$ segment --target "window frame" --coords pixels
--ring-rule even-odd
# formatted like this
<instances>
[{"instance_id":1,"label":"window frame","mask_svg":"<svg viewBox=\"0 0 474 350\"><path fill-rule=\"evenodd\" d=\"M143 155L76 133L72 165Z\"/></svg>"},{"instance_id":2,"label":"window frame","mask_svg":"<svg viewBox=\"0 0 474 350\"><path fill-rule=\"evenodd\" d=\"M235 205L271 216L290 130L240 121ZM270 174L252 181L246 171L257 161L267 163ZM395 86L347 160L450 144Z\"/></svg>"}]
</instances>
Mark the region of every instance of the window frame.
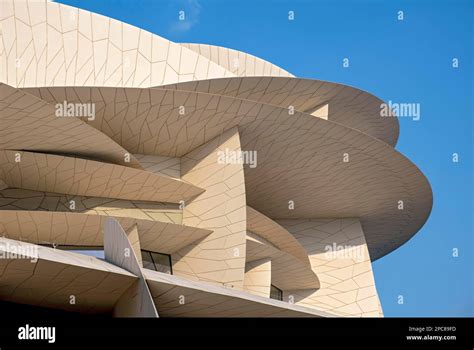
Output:
<instances>
[{"instance_id":1,"label":"window frame","mask_svg":"<svg viewBox=\"0 0 474 350\"><path fill-rule=\"evenodd\" d=\"M154 267L154 271L161 272L156 269L157 262L156 264L153 254L158 254L160 255L167 256L170 270L169 274L173 276L173 272L172 259L171 255L169 254L141 249L142 254L144 253L148 254L151 259L151 263L152 262ZM161 265L163 264L159 264L157 265ZM143 261L143 256L142 259Z\"/></svg>"},{"instance_id":2,"label":"window frame","mask_svg":"<svg viewBox=\"0 0 474 350\"><path fill-rule=\"evenodd\" d=\"M270 284L270 298L274 300L276 300L283 301L283 290L282 290L273 284ZM272 289L276 290L278 292L279 296L279 298L277 299L272 297Z\"/></svg>"}]
</instances>

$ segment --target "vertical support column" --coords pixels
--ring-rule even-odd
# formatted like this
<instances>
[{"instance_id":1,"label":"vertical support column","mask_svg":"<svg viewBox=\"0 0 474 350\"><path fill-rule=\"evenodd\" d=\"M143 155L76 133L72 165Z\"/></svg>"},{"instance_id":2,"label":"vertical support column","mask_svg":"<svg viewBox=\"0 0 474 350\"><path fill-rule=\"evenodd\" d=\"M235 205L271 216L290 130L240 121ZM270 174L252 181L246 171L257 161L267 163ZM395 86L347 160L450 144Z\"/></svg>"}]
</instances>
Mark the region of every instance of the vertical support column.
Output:
<instances>
[{"instance_id":1,"label":"vertical support column","mask_svg":"<svg viewBox=\"0 0 474 350\"><path fill-rule=\"evenodd\" d=\"M244 286L244 290L249 293L269 298L270 297L271 279L271 258L265 258L249 262L246 263L245 271Z\"/></svg>"},{"instance_id":2,"label":"vertical support column","mask_svg":"<svg viewBox=\"0 0 474 350\"><path fill-rule=\"evenodd\" d=\"M202 240L182 249L173 255L173 268L174 274L196 280L209 282L241 290L243 289L245 264L246 206L245 186L243 164L234 162L222 161L220 152L232 152L238 155L241 151L239 134L237 128L233 128L223 134L185 155L182 159L181 168L183 180L205 189L205 192L185 205L183 212L183 225L209 229L214 232Z\"/></svg>"},{"instance_id":3,"label":"vertical support column","mask_svg":"<svg viewBox=\"0 0 474 350\"><path fill-rule=\"evenodd\" d=\"M343 316L374 317L383 316L381 307L375 285L370 257L362 228L359 219L355 219L289 220L278 220L279 224L285 227L301 244L307 250L312 268L319 278L321 285L320 289L313 291L306 290L290 291L285 295L285 299L290 298L297 304L310 307L314 307Z\"/></svg>"}]
</instances>

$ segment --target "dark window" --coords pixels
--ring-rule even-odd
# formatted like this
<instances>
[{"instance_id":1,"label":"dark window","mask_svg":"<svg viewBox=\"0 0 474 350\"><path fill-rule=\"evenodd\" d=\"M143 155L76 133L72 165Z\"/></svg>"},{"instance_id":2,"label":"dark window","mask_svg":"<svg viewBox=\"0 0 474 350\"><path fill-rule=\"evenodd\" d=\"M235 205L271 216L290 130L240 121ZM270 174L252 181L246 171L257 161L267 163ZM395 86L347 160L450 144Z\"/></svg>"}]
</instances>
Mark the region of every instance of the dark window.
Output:
<instances>
[{"instance_id":1,"label":"dark window","mask_svg":"<svg viewBox=\"0 0 474 350\"><path fill-rule=\"evenodd\" d=\"M271 285L270 292L270 298L277 300L283 301L283 293L280 289L273 285Z\"/></svg>"},{"instance_id":2,"label":"dark window","mask_svg":"<svg viewBox=\"0 0 474 350\"><path fill-rule=\"evenodd\" d=\"M172 273L171 255L142 250L143 267L149 269L169 274L173 274Z\"/></svg>"}]
</instances>

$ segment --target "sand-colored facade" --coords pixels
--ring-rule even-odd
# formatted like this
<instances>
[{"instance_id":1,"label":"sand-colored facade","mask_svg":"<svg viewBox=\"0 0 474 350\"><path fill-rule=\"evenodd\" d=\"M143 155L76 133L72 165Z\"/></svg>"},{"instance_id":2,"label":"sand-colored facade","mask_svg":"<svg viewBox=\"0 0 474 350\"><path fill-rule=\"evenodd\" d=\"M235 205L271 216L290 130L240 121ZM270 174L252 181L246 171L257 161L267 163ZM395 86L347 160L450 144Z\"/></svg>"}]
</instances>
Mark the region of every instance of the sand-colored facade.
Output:
<instances>
[{"instance_id":1,"label":"sand-colored facade","mask_svg":"<svg viewBox=\"0 0 474 350\"><path fill-rule=\"evenodd\" d=\"M2 0L0 7L0 300L78 312L107 314L120 317L383 317L372 270L372 263L405 243L425 224L432 206L431 185L416 166L394 149L400 132L397 117L380 117L381 99L355 88L317 80L301 79L271 63L244 52L205 44L180 44L113 19L62 4L33 0ZM103 259L70 251L86 249L103 250ZM63 106L71 109L73 115L64 115ZM156 266L168 267L165 273Z\"/></svg>"}]
</instances>

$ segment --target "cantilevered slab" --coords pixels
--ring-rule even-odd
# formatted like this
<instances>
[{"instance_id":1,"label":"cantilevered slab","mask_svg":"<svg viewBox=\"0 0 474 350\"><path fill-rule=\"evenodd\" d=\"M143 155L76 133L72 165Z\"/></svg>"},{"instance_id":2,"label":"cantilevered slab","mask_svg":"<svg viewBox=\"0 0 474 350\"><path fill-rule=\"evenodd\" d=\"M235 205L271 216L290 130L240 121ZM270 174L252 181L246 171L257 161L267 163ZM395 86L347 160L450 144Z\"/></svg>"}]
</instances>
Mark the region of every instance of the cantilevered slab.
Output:
<instances>
[{"instance_id":1,"label":"cantilevered slab","mask_svg":"<svg viewBox=\"0 0 474 350\"><path fill-rule=\"evenodd\" d=\"M299 118L291 123L265 120L258 127L247 125L239 127L243 149L258 151L258 166L254 168L246 167L245 171L247 198L247 204L273 219L359 217L361 221L368 245L371 258L375 260L394 250L408 240L423 226L429 215L432 205L432 195L431 188L426 178L412 162L384 142L349 128L318 118L303 121Z\"/></svg>"},{"instance_id":2,"label":"cantilevered slab","mask_svg":"<svg viewBox=\"0 0 474 350\"><path fill-rule=\"evenodd\" d=\"M114 265L93 257L73 253L3 238L0 238L0 253L2 257L0 261L0 298L7 301L80 312L101 313L112 312L114 305L123 293L136 281L137 277L125 270ZM20 257L17 252L23 252Z\"/></svg>"},{"instance_id":3,"label":"cantilevered slab","mask_svg":"<svg viewBox=\"0 0 474 350\"><path fill-rule=\"evenodd\" d=\"M283 227L274 221L247 205L247 231L250 231L267 240L277 248L287 253L292 255L309 266L310 262L309 261L308 254L298 241Z\"/></svg>"},{"instance_id":4,"label":"cantilevered slab","mask_svg":"<svg viewBox=\"0 0 474 350\"><path fill-rule=\"evenodd\" d=\"M327 119L358 130L381 140L393 146L396 145L399 133L399 125L397 117L381 117L381 106L384 101L362 90L346 85L318 80L287 77L241 77L237 78L228 78L194 81L163 86L159 88L172 88L184 91L194 91L226 96L266 103L288 109L292 106L297 111L312 114L317 110L327 105L328 112Z\"/></svg>"},{"instance_id":5,"label":"cantilevered slab","mask_svg":"<svg viewBox=\"0 0 474 350\"><path fill-rule=\"evenodd\" d=\"M161 317L332 317L330 313L323 312L316 309L298 306L289 303L255 295L245 292L201 282L192 281L172 275L144 269L144 272L158 311Z\"/></svg>"},{"instance_id":6,"label":"cantilevered slab","mask_svg":"<svg viewBox=\"0 0 474 350\"><path fill-rule=\"evenodd\" d=\"M238 126L242 150L257 151L258 163L256 168L245 167L245 184L248 204L272 219L299 218L360 217L371 256L374 260L388 253L405 242L419 230L428 217L432 203L431 189L423 174L407 159L387 143L341 124L299 112L289 115L289 109L258 102L198 92L157 89L120 89L103 88L79 95L91 96L82 101L93 101L104 106L92 125L107 133L105 126L115 121L115 105L130 104L123 119L137 122L136 135L142 142L131 142L120 132L108 135L113 139L134 152L172 157L179 157L216 137L232 127ZM178 114L180 106L184 106L185 115ZM289 201L293 201L296 207L289 210ZM137 115L135 104L139 104L142 108ZM399 201L403 201L404 210L399 210ZM121 120L116 127L120 130Z\"/></svg>"},{"instance_id":7,"label":"cantilevered slab","mask_svg":"<svg viewBox=\"0 0 474 350\"><path fill-rule=\"evenodd\" d=\"M271 258L271 276L272 284L283 290L296 289L316 289L320 287L319 279L315 273L308 264L302 262L292 255L278 249L269 242L247 231L246 259L247 263L267 258Z\"/></svg>"},{"instance_id":8,"label":"cantilevered slab","mask_svg":"<svg viewBox=\"0 0 474 350\"><path fill-rule=\"evenodd\" d=\"M132 152L173 157L181 156L181 152L170 152L169 146L179 146L185 136L200 135L196 132L203 127L199 122L205 115L209 123L206 130L206 136L220 124L215 119L241 125L251 122L255 116L258 120L268 117L266 108L258 103L279 108L272 111L272 115L283 113L287 121L298 117L303 114L315 118L317 110L326 109L328 113L326 119L360 131L394 146L398 140L399 126L397 117L380 117L382 100L364 91L344 85L316 80L282 77L247 77L206 80L161 86L151 90L145 89L131 89L72 87L47 87L24 90L52 103L61 102L66 99L70 102L85 103L95 103L97 119L87 122ZM178 127L185 125L190 129L185 135ZM158 134L163 141L157 141L151 137ZM175 143L164 142L171 135ZM176 91L172 94L165 92L170 89ZM232 121L227 118L229 114L233 115ZM240 115L245 111L247 115ZM195 120L196 114L200 116Z\"/></svg>"},{"instance_id":9,"label":"cantilevered slab","mask_svg":"<svg viewBox=\"0 0 474 350\"><path fill-rule=\"evenodd\" d=\"M318 119L308 114L297 112L293 115L288 115L288 109L259 102L212 94L190 91L180 91L172 89L142 89L99 87L51 87L45 88L26 89L28 92L34 94L51 103L61 101L67 96L70 103L94 103L96 107L96 119L86 122L104 133L132 153L169 157L181 157L235 127L246 125L257 127L264 120L275 121L279 124L297 120L303 123L307 120Z\"/></svg>"},{"instance_id":10,"label":"cantilevered slab","mask_svg":"<svg viewBox=\"0 0 474 350\"><path fill-rule=\"evenodd\" d=\"M272 63L247 53L229 48L205 44L185 43L179 44L186 47L207 58L213 62L218 64L238 77L245 76L279 76L292 77L293 75L285 70Z\"/></svg>"},{"instance_id":11,"label":"cantilevered slab","mask_svg":"<svg viewBox=\"0 0 474 350\"><path fill-rule=\"evenodd\" d=\"M175 157L167 157L148 155L138 154L134 154L135 158L139 161L142 167L146 170L151 172L168 176L175 178L181 178L181 158Z\"/></svg>"},{"instance_id":12,"label":"cantilevered slab","mask_svg":"<svg viewBox=\"0 0 474 350\"><path fill-rule=\"evenodd\" d=\"M94 246L103 246L103 229L107 216L59 212L33 211L20 211L0 210L0 232L9 238L17 239L40 244L48 244ZM128 218L117 218L118 221L127 232L137 224L141 248L147 250L170 254L192 243L209 235L212 231L204 229L169 223Z\"/></svg>"},{"instance_id":13,"label":"cantilevered slab","mask_svg":"<svg viewBox=\"0 0 474 350\"><path fill-rule=\"evenodd\" d=\"M4 84L0 83L0 149L13 149L34 151L47 153L49 152L67 154L99 160L141 169L140 163L126 150L101 132L91 127L78 118L74 117L64 117L56 116L56 107L28 93Z\"/></svg>"},{"instance_id":14,"label":"cantilevered slab","mask_svg":"<svg viewBox=\"0 0 474 350\"><path fill-rule=\"evenodd\" d=\"M125 217L146 220L182 224L182 210L177 203L156 202L129 200L99 197L90 197L59 193L45 192L28 190L17 188L5 188L0 191L0 210L16 210L47 211L68 212L88 214L103 215L114 217Z\"/></svg>"},{"instance_id":15,"label":"cantilevered slab","mask_svg":"<svg viewBox=\"0 0 474 350\"><path fill-rule=\"evenodd\" d=\"M169 157L181 157L224 133L234 127L264 118L272 118L272 114L277 113L276 109L288 116L287 110L272 106L264 106L256 102L209 94L192 92L183 92L174 90L152 89L115 88L105 87L42 87L25 90L49 102L54 103L61 101L68 95L68 102L75 103L94 103L96 107L96 119L86 122L105 134L134 154L139 154Z\"/></svg>"},{"instance_id":16,"label":"cantilevered slab","mask_svg":"<svg viewBox=\"0 0 474 350\"><path fill-rule=\"evenodd\" d=\"M8 186L39 191L63 193L86 196L102 197L133 200L156 201L178 203L182 200L191 198L205 191L196 186L180 180L142 170L84 159L49 154L14 151L0 151L0 177Z\"/></svg>"}]
</instances>

